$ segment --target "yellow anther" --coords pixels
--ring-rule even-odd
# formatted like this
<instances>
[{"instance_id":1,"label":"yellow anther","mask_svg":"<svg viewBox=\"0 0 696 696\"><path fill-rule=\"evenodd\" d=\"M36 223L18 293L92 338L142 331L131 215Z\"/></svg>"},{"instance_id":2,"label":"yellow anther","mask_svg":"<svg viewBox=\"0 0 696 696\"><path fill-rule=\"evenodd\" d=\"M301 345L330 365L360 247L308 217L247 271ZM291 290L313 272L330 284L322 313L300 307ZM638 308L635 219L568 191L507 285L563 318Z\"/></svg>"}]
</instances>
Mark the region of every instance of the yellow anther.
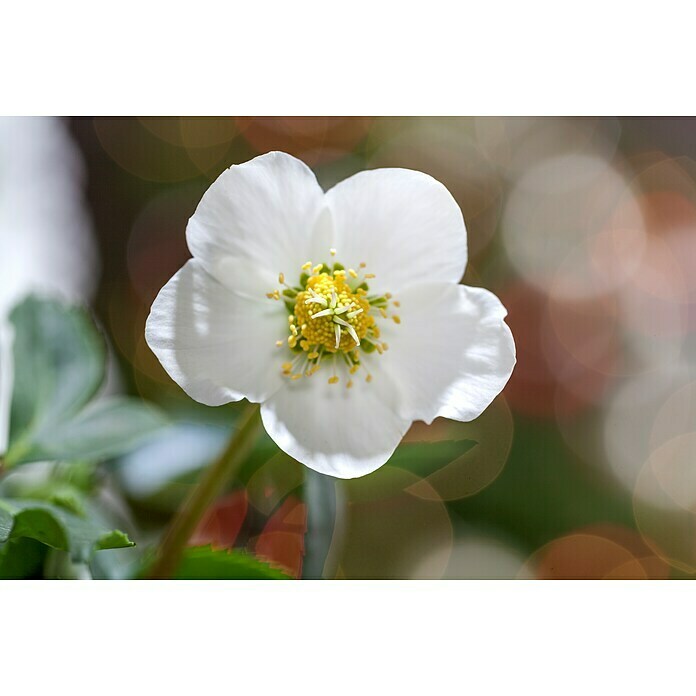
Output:
<instances>
[{"instance_id":1,"label":"yellow anther","mask_svg":"<svg viewBox=\"0 0 696 696\"><path fill-rule=\"evenodd\" d=\"M388 292L385 294L385 298L387 299L391 299L392 298L392 294Z\"/></svg>"},{"instance_id":2,"label":"yellow anther","mask_svg":"<svg viewBox=\"0 0 696 696\"><path fill-rule=\"evenodd\" d=\"M393 303L394 306L398 308L399 306L400 308L401 304L399 301L394 300Z\"/></svg>"},{"instance_id":3,"label":"yellow anther","mask_svg":"<svg viewBox=\"0 0 696 696\"><path fill-rule=\"evenodd\" d=\"M386 342L382 342L382 347L384 351L388 350L389 348L388 344Z\"/></svg>"},{"instance_id":4,"label":"yellow anther","mask_svg":"<svg viewBox=\"0 0 696 696\"><path fill-rule=\"evenodd\" d=\"M392 317L393 321L397 324L401 324L401 320L399 316L397 315L393 315Z\"/></svg>"},{"instance_id":5,"label":"yellow anther","mask_svg":"<svg viewBox=\"0 0 696 696\"><path fill-rule=\"evenodd\" d=\"M279 273L278 280L287 290L275 290L266 294L268 298L277 300L291 297L294 304L293 313L288 314L289 335L287 339L287 346L299 355L291 362L283 363L283 374L294 380L311 375L318 371L325 358L331 360L338 352L347 360L349 375L355 375L361 368L361 342L365 338L365 348L374 350L381 354L388 349L387 344L379 341L380 331L376 319L391 317L396 324L400 323L400 317L388 314L386 301L392 297L389 293L375 299L375 304L371 305L366 285L353 289L353 284L347 279L376 278L375 274L364 274L354 268L330 270L322 263L313 266L311 260L302 264L302 270L309 273L302 276L299 286L291 287L287 284L284 273ZM292 366L297 364L303 354L305 356L300 371L294 374ZM328 384L337 384L340 380L339 375L334 374L328 378ZM349 378L345 386L351 389L354 385L353 380ZM336 249L330 248L330 256L336 256ZM285 341L275 341L278 347L285 345ZM368 373L365 381L372 382L372 375ZM364 269L367 264L360 261L359 268Z\"/></svg>"}]
</instances>

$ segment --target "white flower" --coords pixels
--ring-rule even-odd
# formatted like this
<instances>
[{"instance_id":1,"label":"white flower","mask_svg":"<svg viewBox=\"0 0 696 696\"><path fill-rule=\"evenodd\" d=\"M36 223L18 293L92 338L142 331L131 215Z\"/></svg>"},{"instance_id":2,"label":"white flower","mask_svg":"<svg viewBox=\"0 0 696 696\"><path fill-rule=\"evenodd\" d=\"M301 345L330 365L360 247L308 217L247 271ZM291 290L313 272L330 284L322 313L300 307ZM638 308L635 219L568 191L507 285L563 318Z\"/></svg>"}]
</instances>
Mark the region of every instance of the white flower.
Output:
<instances>
[{"instance_id":1,"label":"white flower","mask_svg":"<svg viewBox=\"0 0 696 696\"><path fill-rule=\"evenodd\" d=\"M459 285L467 260L466 233L461 211L445 186L423 173L399 168L363 171L324 193L307 165L285 153L273 152L226 170L206 192L187 227L187 242L193 257L163 288L153 304L146 328L146 340L170 376L195 400L213 406L245 398L260 403L263 426L280 448L299 461L324 474L350 479L373 471L387 461L414 420L429 422L439 416L465 421L475 419L505 386L515 363L515 347L500 301L487 290Z\"/></svg>"},{"instance_id":2,"label":"white flower","mask_svg":"<svg viewBox=\"0 0 696 696\"><path fill-rule=\"evenodd\" d=\"M82 163L78 149L72 141L63 122L56 118L0 117L0 453L4 453L7 442L12 381L12 338L8 317L13 306L31 292L54 294L72 300L83 299L90 294L94 282L96 254L91 233L91 226L82 198Z\"/></svg>"}]
</instances>

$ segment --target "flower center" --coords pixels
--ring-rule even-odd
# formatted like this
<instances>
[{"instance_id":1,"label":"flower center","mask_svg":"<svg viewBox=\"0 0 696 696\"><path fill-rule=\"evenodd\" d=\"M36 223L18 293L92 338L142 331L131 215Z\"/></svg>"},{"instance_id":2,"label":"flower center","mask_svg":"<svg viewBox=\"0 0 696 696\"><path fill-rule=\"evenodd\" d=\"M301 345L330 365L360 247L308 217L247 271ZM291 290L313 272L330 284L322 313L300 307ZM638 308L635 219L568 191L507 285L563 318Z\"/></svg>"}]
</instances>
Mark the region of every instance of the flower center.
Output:
<instances>
[{"instance_id":1,"label":"flower center","mask_svg":"<svg viewBox=\"0 0 696 696\"><path fill-rule=\"evenodd\" d=\"M381 340L377 318L389 318L388 309L390 303L398 307L399 303L388 293L384 295L370 295L367 280L374 278L374 274L364 273L365 264L360 264L360 273L336 263L331 266L323 263L313 266L310 261L302 266L298 286L287 285L283 272L279 276L279 282L285 288L267 293L269 299L284 301L288 311L289 336L275 343L280 348L286 346L292 357L281 364L283 374L293 380L311 376L326 362L330 363L333 375L327 380L331 385L340 382L335 370L339 360L345 362L352 376L362 368L367 371L366 382L373 379L365 363L365 355L375 352L380 355L389 347ZM399 315L390 315L395 323L400 324ZM350 378L347 383L348 389L354 385ZM332 249L331 256L337 253Z\"/></svg>"}]
</instances>

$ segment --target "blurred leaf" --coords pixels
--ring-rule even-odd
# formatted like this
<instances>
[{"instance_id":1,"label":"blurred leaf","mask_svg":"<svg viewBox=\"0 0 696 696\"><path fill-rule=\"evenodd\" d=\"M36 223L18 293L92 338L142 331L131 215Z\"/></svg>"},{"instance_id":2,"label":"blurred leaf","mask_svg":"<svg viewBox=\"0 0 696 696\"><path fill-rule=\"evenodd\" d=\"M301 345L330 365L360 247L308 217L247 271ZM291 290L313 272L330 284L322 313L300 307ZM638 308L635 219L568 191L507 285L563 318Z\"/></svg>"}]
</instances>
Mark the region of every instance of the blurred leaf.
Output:
<instances>
[{"instance_id":1,"label":"blurred leaf","mask_svg":"<svg viewBox=\"0 0 696 696\"><path fill-rule=\"evenodd\" d=\"M60 429L45 436L36 438L32 447L25 452L24 458L28 460L93 460L110 458L131 450L155 431L168 423L158 411L136 399L120 397L106 399L89 406Z\"/></svg>"},{"instance_id":2,"label":"blurred leaf","mask_svg":"<svg viewBox=\"0 0 696 696\"><path fill-rule=\"evenodd\" d=\"M613 523L635 529L631 496L621 489L603 473L582 461L568 448L561 435L554 427L519 420L516 427L512 450L503 472L490 486L473 496L449 503L448 507L459 519L471 525L500 533L531 552L551 540L580 527L598 523Z\"/></svg>"},{"instance_id":3,"label":"blurred leaf","mask_svg":"<svg viewBox=\"0 0 696 696\"><path fill-rule=\"evenodd\" d=\"M390 466L401 468L422 477L426 477L467 452L477 445L476 441L469 439L463 440L452 440L410 443L402 443L388 462Z\"/></svg>"},{"instance_id":4,"label":"blurred leaf","mask_svg":"<svg viewBox=\"0 0 696 696\"><path fill-rule=\"evenodd\" d=\"M0 507L0 543L5 542L10 536L14 522L13 515L8 511Z\"/></svg>"},{"instance_id":5,"label":"blurred leaf","mask_svg":"<svg viewBox=\"0 0 696 696\"><path fill-rule=\"evenodd\" d=\"M43 577L43 568L48 548L47 546L31 538L24 537L11 540L4 544L0 544L0 579L31 579Z\"/></svg>"},{"instance_id":6,"label":"blurred leaf","mask_svg":"<svg viewBox=\"0 0 696 696\"><path fill-rule=\"evenodd\" d=\"M41 501L10 499L2 499L0 503L0 517L3 521L3 536L0 536L0 542L22 538L34 539L51 548L69 552L73 561L86 562L94 550L129 547L135 545L124 533L117 530L110 530L88 519L80 517L57 506ZM9 515L12 520L12 526L8 529L7 520Z\"/></svg>"},{"instance_id":7,"label":"blurred leaf","mask_svg":"<svg viewBox=\"0 0 696 696\"><path fill-rule=\"evenodd\" d=\"M104 377L105 345L86 312L78 308L66 306L54 301L30 297L15 307L10 317L14 330L14 383L11 407L10 436L10 451L21 452L24 447L58 428L85 405L97 391ZM14 458L8 452L8 462Z\"/></svg>"},{"instance_id":8,"label":"blurred leaf","mask_svg":"<svg viewBox=\"0 0 696 696\"><path fill-rule=\"evenodd\" d=\"M84 408L95 394L104 377L105 361L104 342L86 311L51 301L30 297L15 308L10 318L14 326L14 362L15 376L12 400L9 449L5 458L8 465L46 460L97 460L111 457L129 450L165 423L157 411L134 399L116 398L96 402Z\"/></svg>"},{"instance_id":9,"label":"blurred leaf","mask_svg":"<svg viewBox=\"0 0 696 696\"><path fill-rule=\"evenodd\" d=\"M290 579L290 576L247 552L236 549L230 550L214 550L210 545L201 547L191 547L187 549L178 570L175 575L175 579L220 579L281 580Z\"/></svg>"}]
</instances>

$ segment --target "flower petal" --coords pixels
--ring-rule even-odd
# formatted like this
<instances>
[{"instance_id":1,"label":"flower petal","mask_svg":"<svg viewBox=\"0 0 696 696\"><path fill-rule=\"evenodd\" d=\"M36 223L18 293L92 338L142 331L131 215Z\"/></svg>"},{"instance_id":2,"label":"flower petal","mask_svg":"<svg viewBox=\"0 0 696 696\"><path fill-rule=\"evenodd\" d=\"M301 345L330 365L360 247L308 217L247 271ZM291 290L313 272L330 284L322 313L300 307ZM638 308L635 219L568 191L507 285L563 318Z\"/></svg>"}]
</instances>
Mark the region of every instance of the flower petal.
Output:
<instances>
[{"instance_id":1,"label":"flower petal","mask_svg":"<svg viewBox=\"0 0 696 696\"><path fill-rule=\"evenodd\" d=\"M358 268L360 261L367 264L366 271L377 276L370 282L370 288L381 292L393 292L412 285L435 280L456 283L463 276L467 260L467 245L466 230L460 208L444 185L422 172L395 168L363 171L343 181L327 192L326 200L333 217L337 258L347 267Z\"/></svg>"},{"instance_id":2,"label":"flower petal","mask_svg":"<svg viewBox=\"0 0 696 696\"><path fill-rule=\"evenodd\" d=\"M278 273L283 272L294 281L290 274L300 273L300 265L312 258L314 230L324 204L324 194L312 171L300 160L281 152L271 152L230 168L221 174L205 193L187 226L187 242L191 252L214 277L235 291L260 298L277 286Z\"/></svg>"},{"instance_id":3,"label":"flower petal","mask_svg":"<svg viewBox=\"0 0 696 696\"><path fill-rule=\"evenodd\" d=\"M341 478L355 478L372 472L387 461L412 423L396 415L398 394L388 376L378 372L369 384L360 374L353 376L354 386L347 390L348 370L340 369L340 383L329 385L326 378L327 371L324 366L318 374L291 383L274 394L260 409L265 429L282 450L305 465L321 473Z\"/></svg>"},{"instance_id":4,"label":"flower petal","mask_svg":"<svg viewBox=\"0 0 696 696\"><path fill-rule=\"evenodd\" d=\"M232 292L205 271L200 262L194 259L187 262L161 290L154 302L146 326L146 340L170 376L196 401L213 406L239 400L244 397L254 402L262 401L282 385L280 349L274 343L284 338L286 325L285 310L281 302L249 300Z\"/></svg>"},{"instance_id":5,"label":"flower petal","mask_svg":"<svg viewBox=\"0 0 696 696\"><path fill-rule=\"evenodd\" d=\"M401 324L397 325L381 321L382 335L390 347L381 358L386 369L398 385L403 398L398 412L402 417L429 422L439 416L468 422L478 417L501 391L509 379L516 361L514 341L510 330L503 320L507 312L496 296L485 289L453 284L436 283L409 288L398 295Z\"/></svg>"}]
</instances>

